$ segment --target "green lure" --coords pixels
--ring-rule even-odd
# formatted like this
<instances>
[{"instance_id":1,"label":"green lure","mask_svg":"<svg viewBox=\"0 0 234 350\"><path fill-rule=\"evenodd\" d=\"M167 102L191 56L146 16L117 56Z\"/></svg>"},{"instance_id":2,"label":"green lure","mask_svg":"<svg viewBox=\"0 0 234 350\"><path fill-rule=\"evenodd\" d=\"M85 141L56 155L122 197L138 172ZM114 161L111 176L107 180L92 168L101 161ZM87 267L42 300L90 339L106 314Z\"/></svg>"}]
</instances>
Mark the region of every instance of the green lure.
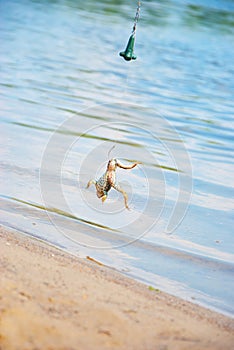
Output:
<instances>
[{"instance_id":1,"label":"green lure","mask_svg":"<svg viewBox=\"0 0 234 350\"><path fill-rule=\"evenodd\" d=\"M141 5L139 0L138 3L136 14L134 19L134 23L133 27L132 32L128 41L125 51L120 52L119 55L125 59L127 61L136 60L137 56L134 53L135 36L136 32L136 26L139 19L140 13L140 7Z\"/></svg>"},{"instance_id":2,"label":"green lure","mask_svg":"<svg viewBox=\"0 0 234 350\"><path fill-rule=\"evenodd\" d=\"M120 52L119 55L125 59L126 61L135 60L137 57L134 53L135 34L136 33L132 34L131 35L128 41L125 51Z\"/></svg>"}]
</instances>

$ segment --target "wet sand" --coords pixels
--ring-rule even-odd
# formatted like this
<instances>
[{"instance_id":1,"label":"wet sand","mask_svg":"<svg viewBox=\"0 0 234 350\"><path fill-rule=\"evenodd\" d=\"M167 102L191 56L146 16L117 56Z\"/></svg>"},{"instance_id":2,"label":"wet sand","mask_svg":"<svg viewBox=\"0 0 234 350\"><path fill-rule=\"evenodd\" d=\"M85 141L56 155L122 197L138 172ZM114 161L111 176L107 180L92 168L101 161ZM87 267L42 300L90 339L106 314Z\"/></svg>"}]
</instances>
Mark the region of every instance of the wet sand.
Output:
<instances>
[{"instance_id":1,"label":"wet sand","mask_svg":"<svg viewBox=\"0 0 234 350\"><path fill-rule=\"evenodd\" d=\"M194 349L201 350L205 349L220 350L233 349L234 339L234 320L196 305L151 288L127 278L107 267L98 264L90 259L80 259L66 253L42 242L1 227L0 234L0 350L51 350L104 349L181 350Z\"/></svg>"}]
</instances>

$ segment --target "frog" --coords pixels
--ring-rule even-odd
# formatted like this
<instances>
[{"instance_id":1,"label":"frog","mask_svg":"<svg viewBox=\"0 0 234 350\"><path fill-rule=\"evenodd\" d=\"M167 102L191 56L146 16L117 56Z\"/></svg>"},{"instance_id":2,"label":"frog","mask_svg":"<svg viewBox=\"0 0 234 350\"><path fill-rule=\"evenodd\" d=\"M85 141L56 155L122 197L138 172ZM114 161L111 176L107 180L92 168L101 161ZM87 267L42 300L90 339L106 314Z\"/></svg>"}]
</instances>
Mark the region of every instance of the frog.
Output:
<instances>
[{"instance_id":1,"label":"frog","mask_svg":"<svg viewBox=\"0 0 234 350\"><path fill-rule=\"evenodd\" d=\"M127 194L120 186L116 181L116 169L119 168L125 169L127 170L135 168L138 165L142 163L140 162L134 162L133 164L127 165L122 164L118 159L114 158L113 158L108 161L108 162L106 170L104 174L97 180L91 179L88 183L86 187L87 188L89 188L92 184L95 185L96 189L96 193L97 197L101 199L103 204L107 198L108 194L108 193L111 189L112 188L119 192L123 195L125 207L126 209L130 210L128 203L128 198Z\"/></svg>"}]
</instances>

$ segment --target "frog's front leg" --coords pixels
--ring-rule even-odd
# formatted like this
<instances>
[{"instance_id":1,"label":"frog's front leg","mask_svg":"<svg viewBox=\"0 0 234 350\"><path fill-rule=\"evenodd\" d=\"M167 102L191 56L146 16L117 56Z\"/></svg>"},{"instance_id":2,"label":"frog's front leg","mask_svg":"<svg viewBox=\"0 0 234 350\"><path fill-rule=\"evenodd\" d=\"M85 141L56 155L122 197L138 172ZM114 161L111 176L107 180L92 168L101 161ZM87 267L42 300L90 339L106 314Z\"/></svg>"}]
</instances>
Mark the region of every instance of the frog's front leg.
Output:
<instances>
[{"instance_id":1,"label":"frog's front leg","mask_svg":"<svg viewBox=\"0 0 234 350\"><path fill-rule=\"evenodd\" d=\"M89 181L86 187L87 190L92 184L96 185L96 181L92 179L92 180Z\"/></svg>"},{"instance_id":2,"label":"frog's front leg","mask_svg":"<svg viewBox=\"0 0 234 350\"><path fill-rule=\"evenodd\" d=\"M128 169L132 169L138 165L139 164L141 164L141 162L136 162L130 165L125 165L121 164L117 159L116 165L120 168L128 170Z\"/></svg>"},{"instance_id":3,"label":"frog's front leg","mask_svg":"<svg viewBox=\"0 0 234 350\"><path fill-rule=\"evenodd\" d=\"M130 209L128 205L128 198L127 194L119 185L115 184L111 186L113 187L113 188L119 192L122 193L123 197L124 197L124 201L126 209L130 210Z\"/></svg>"}]
</instances>

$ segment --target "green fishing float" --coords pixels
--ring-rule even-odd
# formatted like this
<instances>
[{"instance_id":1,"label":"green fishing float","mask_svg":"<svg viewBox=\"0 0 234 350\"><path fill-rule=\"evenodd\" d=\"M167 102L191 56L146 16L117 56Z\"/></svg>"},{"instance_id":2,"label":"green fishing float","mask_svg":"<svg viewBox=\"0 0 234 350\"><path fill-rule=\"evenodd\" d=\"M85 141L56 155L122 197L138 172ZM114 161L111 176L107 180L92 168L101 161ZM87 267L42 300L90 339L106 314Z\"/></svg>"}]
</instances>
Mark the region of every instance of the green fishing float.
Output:
<instances>
[{"instance_id":1,"label":"green fishing float","mask_svg":"<svg viewBox=\"0 0 234 350\"><path fill-rule=\"evenodd\" d=\"M125 51L120 52L119 55L125 59L127 61L136 60L137 57L134 52L134 48L136 33L136 26L139 19L140 11L140 1L138 1L138 4L136 13L134 21L133 29L127 44Z\"/></svg>"}]
</instances>

